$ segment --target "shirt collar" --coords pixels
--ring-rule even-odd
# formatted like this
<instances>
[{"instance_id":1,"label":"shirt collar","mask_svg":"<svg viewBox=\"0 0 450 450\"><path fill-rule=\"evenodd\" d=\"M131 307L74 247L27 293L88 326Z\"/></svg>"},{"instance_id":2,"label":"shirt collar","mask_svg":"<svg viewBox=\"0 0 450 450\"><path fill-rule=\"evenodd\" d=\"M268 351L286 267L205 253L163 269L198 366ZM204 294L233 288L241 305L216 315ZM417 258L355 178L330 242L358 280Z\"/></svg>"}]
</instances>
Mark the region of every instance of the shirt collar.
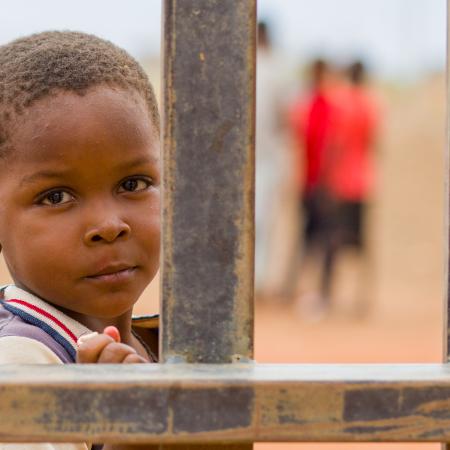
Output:
<instances>
[{"instance_id":1,"label":"shirt collar","mask_svg":"<svg viewBox=\"0 0 450 450\"><path fill-rule=\"evenodd\" d=\"M9 285L4 290L4 298L3 303L5 308L11 312L21 317L24 321L40 327L66 348L70 354L76 353L77 345L77 340L82 336L86 334L92 333L92 331L80 323L60 311L52 305L32 294L14 285Z\"/></svg>"}]
</instances>

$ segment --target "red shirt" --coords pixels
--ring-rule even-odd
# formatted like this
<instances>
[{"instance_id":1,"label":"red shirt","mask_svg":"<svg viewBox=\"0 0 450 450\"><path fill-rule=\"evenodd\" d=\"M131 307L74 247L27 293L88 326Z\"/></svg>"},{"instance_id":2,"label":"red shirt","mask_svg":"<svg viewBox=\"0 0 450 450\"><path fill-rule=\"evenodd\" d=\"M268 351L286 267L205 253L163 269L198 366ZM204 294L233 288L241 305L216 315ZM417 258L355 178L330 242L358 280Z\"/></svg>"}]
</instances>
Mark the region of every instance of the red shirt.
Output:
<instances>
[{"instance_id":1,"label":"red shirt","mask_svg":"<svg viewBox=\"0 0 450 450\"><path fill-rule=\"evenodd\" d=\"M319 186L325 188L330 194L339 199L351 201L362 201L367 197L373 187L374 175L371 152L378 123L377 107L374 101L364 88L337 85L324 91L316 90L308 99L296 102L291 111L291 123L296 137L303 151L303 175L300 187L303 193L307 193Z\"/></svg>"},{"instance_id":2,"label":"red shirt","mask_svg":"<svg viewBox=\"0 0 450 450\"><path fill-rule=\"evenodd\" d=\"M299 177L302 181L301 189L304 193L310 191L319 185L322 179L322 171L324 154L329 138L331 122L331 114L332 108L330 103L324 93L316 91L306 101L300 100L293 107L291 111L291 122L294 132L294 134L300 145L304 149L303 154L303 176Z\"/></svg>"},{"instance_id":3,"label":"red shirt","mask_svg":"<svg viewBox=\"0 0 450 450\"><path fill-rule=\"evenodd\" d=\"M378 116L376 104L367 91L361 87L351 86L353 87L343 87L335 91L333 97L333 105L331 138L324 163L324 176L325 182L330 192L339 199L351 201L363 201L371 192L374 182L374 170L372 158L372 149L378 124Z\"/></svg>"}]
</instances>

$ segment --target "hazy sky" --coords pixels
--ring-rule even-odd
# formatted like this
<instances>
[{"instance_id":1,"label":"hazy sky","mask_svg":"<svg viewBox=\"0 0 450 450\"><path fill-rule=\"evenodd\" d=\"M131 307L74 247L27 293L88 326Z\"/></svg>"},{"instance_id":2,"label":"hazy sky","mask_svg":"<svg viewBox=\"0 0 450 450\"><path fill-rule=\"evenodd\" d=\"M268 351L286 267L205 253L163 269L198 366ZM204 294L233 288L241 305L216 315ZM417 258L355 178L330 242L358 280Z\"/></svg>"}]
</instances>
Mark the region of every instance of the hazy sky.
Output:
<instances>
[{"instance_id":1,"label":"hazy sky","mask_svg":"<svg viewBox=\"0 0 450 450\"><path fill-rule=\"evenodd\" d=\"M338 59L348 59L354 56L365 56L377 72L398 77L422 72L431 68L443 69L445 58L445 0L259 0L258 5L259 16L273 24L274 37L279 47L293 60L301 62L318 53ZM50 29L69 29L91 32L111 40L129 51L138 58L147 53L158 53L160 46L160 31L161 13L160 0L79 0L75 1L59 0L1 0L3 9L0 20L0 42L4 43L16 37L38 31ZM220 0L232 2L240 0Z\"/></svg>"}]
</instances>

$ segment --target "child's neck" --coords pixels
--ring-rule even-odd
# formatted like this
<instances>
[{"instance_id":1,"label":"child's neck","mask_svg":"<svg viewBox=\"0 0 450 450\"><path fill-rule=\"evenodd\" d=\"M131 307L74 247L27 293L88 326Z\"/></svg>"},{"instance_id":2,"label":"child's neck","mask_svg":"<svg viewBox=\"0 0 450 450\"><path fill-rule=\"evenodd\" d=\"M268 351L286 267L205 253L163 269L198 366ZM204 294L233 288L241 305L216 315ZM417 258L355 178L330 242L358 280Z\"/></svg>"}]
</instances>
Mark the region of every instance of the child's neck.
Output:
<instances>
[{"instance_id":1,"label":"child's neck","mask_svg":"<svg viewBox=\"0 0 450 450\"><path fill-rule=\"evenodd\" d=\"M121 342L130 345L135 341L132 335L131 329L132 309L119 316L114 318L100 318L89 316L70 310L65 309L58 305L57 308L66 315L74 319L91 330L102 334L104 330L107 326L114 326L118 329L121 338Z\"/></svg>"}]
</instances>

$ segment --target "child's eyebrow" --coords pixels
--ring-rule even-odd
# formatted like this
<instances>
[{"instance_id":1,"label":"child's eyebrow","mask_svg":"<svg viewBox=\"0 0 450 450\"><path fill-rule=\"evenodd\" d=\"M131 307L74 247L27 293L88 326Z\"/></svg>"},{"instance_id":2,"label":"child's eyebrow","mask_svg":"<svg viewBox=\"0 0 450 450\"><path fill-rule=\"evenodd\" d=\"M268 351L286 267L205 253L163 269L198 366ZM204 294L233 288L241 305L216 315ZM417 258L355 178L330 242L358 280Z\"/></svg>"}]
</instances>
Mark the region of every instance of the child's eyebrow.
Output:
<instances>
[{"instance_id":1,"label":"child's eyebrow","mask_svg":"<svg viewBox=\"0 0 450 450\"><path fill-rule=\"evenodd\" d=\"M50 170L46 169L48 170L44 170L33 173L32 175L26 176L20 181L20 186L27 184L30 184L40 179L54 179L63 177L68 175L70 171L66 170L62 170L58 171L54 170Z\"/></svg>"},{"instance_id":2,"label":"child's eyebrow","mask_svg":"<svg viewBox=\"0 0 450 450\"><path fill-rule=\"evenodd\" d=\"M69 176L72 170L53 170L45 169L24 177L20 182L20 186L33 183L41 179L58 179ZM118 165L117 168L119 170L129 170L135 167L141 166L147 164L159 164L159 158L151 155L146 155Z\"/></svg>"},{"instance_id":3,"label":"child's eyebrow","mask_svg":"<svg viewBox=\"0 0 450 450\"><path fill-rule=\"evenodd\" d=\"M120 169L131 169L135 167L147 164L158 164L160 159L156 157L151 155L146 155L118 165L117 167Z\"/></svg>"}]
</instances>

